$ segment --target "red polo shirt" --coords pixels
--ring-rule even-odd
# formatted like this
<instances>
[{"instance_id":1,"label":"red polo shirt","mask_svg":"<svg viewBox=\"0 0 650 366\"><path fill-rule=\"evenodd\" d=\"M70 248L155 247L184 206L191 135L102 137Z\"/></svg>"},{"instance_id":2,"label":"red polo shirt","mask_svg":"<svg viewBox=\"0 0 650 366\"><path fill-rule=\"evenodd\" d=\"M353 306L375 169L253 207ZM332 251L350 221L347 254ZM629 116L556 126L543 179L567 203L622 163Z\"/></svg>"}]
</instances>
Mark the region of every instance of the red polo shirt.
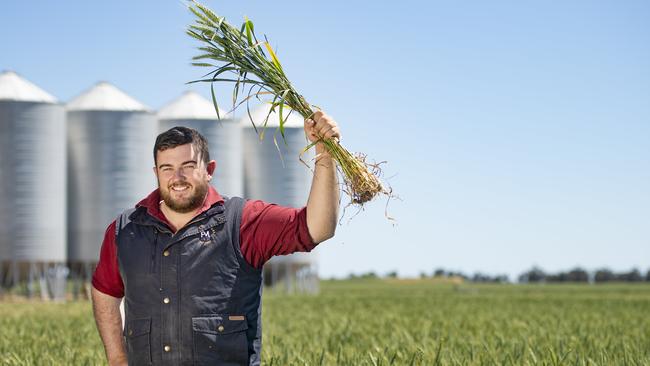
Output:
<instances>
[{"instance_id":1,"label":"red polo shirt","mask_svg":"<svg viewBox=\"0 0 650 366\"><path fill-rule=\"evenodd\" d=\"M273 256L290 254L296 252L309 252L316 246L309 234L306 219L306 206L299 209L279 206L258 200L247 200L243 208L240 229L240 246L242 254L248 263L256 268L262 268L263 264ZM114 297L120 298L124 296L124 286L119 272L115 239L115 221L113 221L106 230L100 253L99 261L92 278L92 284L97 290ZM145 206L149 214L157 218L175 232L176 230L168 221L160 209L160 194L158 188L135 206ZM216 203L224 200L211 185L199 213L203 212Z\"/></svg>"}]
</instances>

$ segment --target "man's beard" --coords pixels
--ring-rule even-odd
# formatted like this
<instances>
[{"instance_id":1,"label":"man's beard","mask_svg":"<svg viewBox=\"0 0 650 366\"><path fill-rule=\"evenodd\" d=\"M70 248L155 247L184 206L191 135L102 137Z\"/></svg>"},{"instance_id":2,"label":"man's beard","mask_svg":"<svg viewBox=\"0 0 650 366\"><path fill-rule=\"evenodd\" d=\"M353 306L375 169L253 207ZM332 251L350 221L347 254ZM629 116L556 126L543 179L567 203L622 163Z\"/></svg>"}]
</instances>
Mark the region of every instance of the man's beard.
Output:
<instances>
[{"instance_id":1,"label":"man's beard","mask_svg":"<svg viewBox=\"0 0 650 366\"><path fill-rule=\"evenodd\" d=\"M165 205L174 211L180 213L186 213L191 212L199 208L203 204L208 188L208 183L203 183L195 185L190 185L187 183L177 183L174 185L189 185L188 190L194 189L194 193L187 198L184 198L180 200L175 200L172 196L171 187L164 189L160 188L160 193Z\"/></svg>"}]
</instances>

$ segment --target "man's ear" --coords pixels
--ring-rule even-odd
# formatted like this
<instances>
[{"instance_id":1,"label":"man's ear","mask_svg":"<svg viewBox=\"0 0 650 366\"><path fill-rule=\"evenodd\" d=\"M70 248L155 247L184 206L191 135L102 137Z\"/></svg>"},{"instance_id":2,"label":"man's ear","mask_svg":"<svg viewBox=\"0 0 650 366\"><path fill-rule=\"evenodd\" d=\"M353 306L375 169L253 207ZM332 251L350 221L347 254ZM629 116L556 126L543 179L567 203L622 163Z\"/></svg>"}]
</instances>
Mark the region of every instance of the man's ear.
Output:
<instances>
[{"instance_id":1,"label":"man's ear","mask_svg":"<svg viewBox=\"0 0 650 366\"><path fill-rule=\"evenodd\" d=\"M154 177L155 175L156 179L158 178L157 173L157 167L155 166L151 169L153 169Z\"/></svg>"},{"instance_id":2,"label":"man's ear","mask_svg":"<svg viewBox=\"0 0 650 366\"><path fill-rule=\"evenodd\" d=\"M214 160L210 160L207 165L207 172L211 179L212 175L213 176L216 169L216 161Z\"/></svg>"}]
</instances>

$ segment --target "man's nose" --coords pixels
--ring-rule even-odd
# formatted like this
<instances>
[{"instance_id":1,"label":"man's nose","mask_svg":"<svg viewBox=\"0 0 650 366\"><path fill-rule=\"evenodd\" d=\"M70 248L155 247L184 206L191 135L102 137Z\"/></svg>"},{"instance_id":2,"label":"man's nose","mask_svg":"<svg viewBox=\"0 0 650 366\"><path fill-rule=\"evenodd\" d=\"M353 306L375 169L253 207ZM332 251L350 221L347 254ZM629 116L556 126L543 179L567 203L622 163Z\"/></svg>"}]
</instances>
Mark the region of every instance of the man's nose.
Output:
<instances>
[{"instance_id":1,"label":"man's nose","mask_svg":"<svg viewBox=\"0 0 650 366\"><path fill-rule=\"evenodd\" d=\"M176 179L185 179L185 176L184 171L182 167L179 168L174 170L174 176L172 176Z\"/></svg>"}]
</instances>

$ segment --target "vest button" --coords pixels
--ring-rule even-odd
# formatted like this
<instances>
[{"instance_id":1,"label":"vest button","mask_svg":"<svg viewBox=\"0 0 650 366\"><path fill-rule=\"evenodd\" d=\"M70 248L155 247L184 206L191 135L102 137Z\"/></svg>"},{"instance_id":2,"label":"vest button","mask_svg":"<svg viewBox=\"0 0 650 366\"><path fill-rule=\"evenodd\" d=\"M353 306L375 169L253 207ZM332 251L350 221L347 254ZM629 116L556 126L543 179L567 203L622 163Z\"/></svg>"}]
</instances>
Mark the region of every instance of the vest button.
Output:
<instances>
[{"instance_id":1,"label":"vest button","mask_svg":"<svg viewBox=\"0 0 650 366\"><path fill-rule=\"evenodd\" d=\"M165 345L164 347L164 351L166 352L170 352L171 351L171 347L169 345Z\"/></svg>"},{"instance_id":2,"label":"vest button","mask_svg":"<svg viewBox=\"0 0 650 366\"><path fill-rule=\"evenodd\" d=\"M164 256L166 257L170 255L170 252L167 250L166 249L163 253Z\"/></svg>"},{"instance_id":3,"label":"vest button","mask_svg":"<svg viewBox=\"0 0 650 366\"><path fill-rule=\"evenodd\" d=\"M166 297L163 299L163 301L166 305L167 304L170 302L170 299Z\"/></svg>"},{"instance_id":4,"label":"vest button","mask_svg":"<svg viewBox=\"0 0 650 366\"><path fill-rule=\"evenodd\" d=\"M131 329L128 330L128 334L130 337L133 333L133 330Z\"/></svg>"},{"instance_id":5,"label":"vest button","mask_svg":"<svg viewBox=\"0 0 650 366\"><path fill-rule=\"evenodd\" d=\"M224 327L223 325L219 325L217 329L219 332L223 332L225 328Z\"/></svg>"}]
</instances>

